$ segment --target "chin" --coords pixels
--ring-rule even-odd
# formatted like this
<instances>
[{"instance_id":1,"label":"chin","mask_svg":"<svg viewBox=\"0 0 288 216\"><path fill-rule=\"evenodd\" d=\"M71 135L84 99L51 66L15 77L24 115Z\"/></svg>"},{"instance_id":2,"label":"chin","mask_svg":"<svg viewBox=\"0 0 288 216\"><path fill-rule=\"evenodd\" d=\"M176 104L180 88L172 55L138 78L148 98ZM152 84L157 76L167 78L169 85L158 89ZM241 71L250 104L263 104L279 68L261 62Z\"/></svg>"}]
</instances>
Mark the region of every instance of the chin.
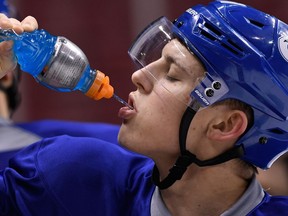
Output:
<instances>
[{"instance_id":1,"label":"chin","mask_svg":"<svg viewBox=\"0 0 288 216\"><path fill-rule=\"evenodd\" d=\"M120 146L125 147L123 148L130 150L128 151L138 152L136 151L135 151L135 147L133 145L134 142L129 139L129 133L127 138L126 134L127 136L127 133L123 133L119 132L118 138L118 142Z\"/></svg>"},{"instance_id":2,"label":"chin","mask_svg":"<svg viewBox=\"0 0 288 216\"><path fill-rule=\"evenodd\" d=\"M122 124L119 131L118 136L118 143L122 146L126 147L127 139L126 137L128 133L129 134L126 130L125 126L122 125L124 124Z\"/></svg>"}]
</instances>

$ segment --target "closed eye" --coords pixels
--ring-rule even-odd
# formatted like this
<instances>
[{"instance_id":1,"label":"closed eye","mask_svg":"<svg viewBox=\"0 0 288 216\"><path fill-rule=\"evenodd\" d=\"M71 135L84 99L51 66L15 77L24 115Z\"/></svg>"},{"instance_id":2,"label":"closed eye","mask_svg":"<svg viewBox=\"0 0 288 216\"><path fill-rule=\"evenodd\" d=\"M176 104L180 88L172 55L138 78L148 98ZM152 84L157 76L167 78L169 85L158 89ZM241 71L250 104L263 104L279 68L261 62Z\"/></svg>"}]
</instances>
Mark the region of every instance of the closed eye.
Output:
<instances>
[{"instance_id":1,"label":"closed eye","mask_svg":"<svg viewBox=\"0 0 288 216\"><path fill-rule=\"evenodd\" d=\"M173 82L180 81L177 79L167 75L166 78L168 81Z\"/></svg>"}]
</instances>

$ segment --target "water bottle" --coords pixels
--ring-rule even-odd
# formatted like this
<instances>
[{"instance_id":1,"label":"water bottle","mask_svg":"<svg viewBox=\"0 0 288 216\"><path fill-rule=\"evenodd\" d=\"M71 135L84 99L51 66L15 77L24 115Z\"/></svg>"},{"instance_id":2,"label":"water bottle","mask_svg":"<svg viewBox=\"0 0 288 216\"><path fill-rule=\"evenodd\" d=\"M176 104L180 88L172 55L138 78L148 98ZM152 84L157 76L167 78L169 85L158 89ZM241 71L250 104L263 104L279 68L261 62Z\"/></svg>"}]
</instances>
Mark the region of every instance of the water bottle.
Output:
<instances>
[{"instance_id":1,"label":"water bottle","mask_svg":"<svg viewBox=\"0 0 288 216\"><path fill-rule=\"evenodd\" d=\"M54 36L43 30L36 30L32 32L25 32L19 35L11 29L7 30L0 29L0 42L7 40L13 40L14 42L13 49L21 69L21 70L30 74L41 84L51 89L62 92L69 92L79 90L89 97L98 100L102 98L110 98L114 95L119 102L126 104L121 98L114 94L114 89L109 83L109 77L100 71L91 69L87 58L80 48L66 38L61 36Z\"/></svg>"}]
</instances>

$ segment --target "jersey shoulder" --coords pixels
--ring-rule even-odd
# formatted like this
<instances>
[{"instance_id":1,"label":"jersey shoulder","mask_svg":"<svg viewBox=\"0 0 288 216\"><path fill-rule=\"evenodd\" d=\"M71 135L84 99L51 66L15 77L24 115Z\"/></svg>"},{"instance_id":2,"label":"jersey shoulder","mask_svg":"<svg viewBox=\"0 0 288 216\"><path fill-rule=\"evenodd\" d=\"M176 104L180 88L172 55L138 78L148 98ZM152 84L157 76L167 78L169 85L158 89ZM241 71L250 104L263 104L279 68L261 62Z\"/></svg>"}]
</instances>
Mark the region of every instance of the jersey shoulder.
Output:
<instances>
[{"instance_id":1,"label":"jersey shoulder","mask_svg":"<svg viewBox=\"0 0 288 216\"><path fill-rule=\"evenodd\" d=\"M288 196L272 196L267 193L266 193L264 198L262 202L253 210L249 216L259 216L278 215L288 215Z\"/></svg>"}]
</instances>

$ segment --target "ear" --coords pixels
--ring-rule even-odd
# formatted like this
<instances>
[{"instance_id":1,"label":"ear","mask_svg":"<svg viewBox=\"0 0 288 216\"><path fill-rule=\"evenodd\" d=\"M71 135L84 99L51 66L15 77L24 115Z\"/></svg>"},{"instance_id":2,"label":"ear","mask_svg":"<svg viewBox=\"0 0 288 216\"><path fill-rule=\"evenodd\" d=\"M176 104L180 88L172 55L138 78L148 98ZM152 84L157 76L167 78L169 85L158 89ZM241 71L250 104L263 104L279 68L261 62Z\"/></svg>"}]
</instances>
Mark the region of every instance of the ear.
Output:
<instances>
[{"instance_id":1,"label":"ear","mask_svg":"<svg viewBox=\"0 0 288 216\"><path fill-rule=\"evenodd\" d=\"M217 117L218 118L213 120L209 126L207 133L207 136L211 139L221 141L237 139L244 133L248 125L248 120L246 115L243 111L237 110L230 110Z\"/></svg>"},{"instance_id":2,"label":"ear","mask_svg":"<svg viewBox=\"0 0 288 216\"><path fill-rule=\"evenodd\" d=\"M1 85L5 88L9 88L13 83L13 72L11 71L12 72L8 72L5 76L0 79L0 81Z\"/></svg>"}]
</instances>

